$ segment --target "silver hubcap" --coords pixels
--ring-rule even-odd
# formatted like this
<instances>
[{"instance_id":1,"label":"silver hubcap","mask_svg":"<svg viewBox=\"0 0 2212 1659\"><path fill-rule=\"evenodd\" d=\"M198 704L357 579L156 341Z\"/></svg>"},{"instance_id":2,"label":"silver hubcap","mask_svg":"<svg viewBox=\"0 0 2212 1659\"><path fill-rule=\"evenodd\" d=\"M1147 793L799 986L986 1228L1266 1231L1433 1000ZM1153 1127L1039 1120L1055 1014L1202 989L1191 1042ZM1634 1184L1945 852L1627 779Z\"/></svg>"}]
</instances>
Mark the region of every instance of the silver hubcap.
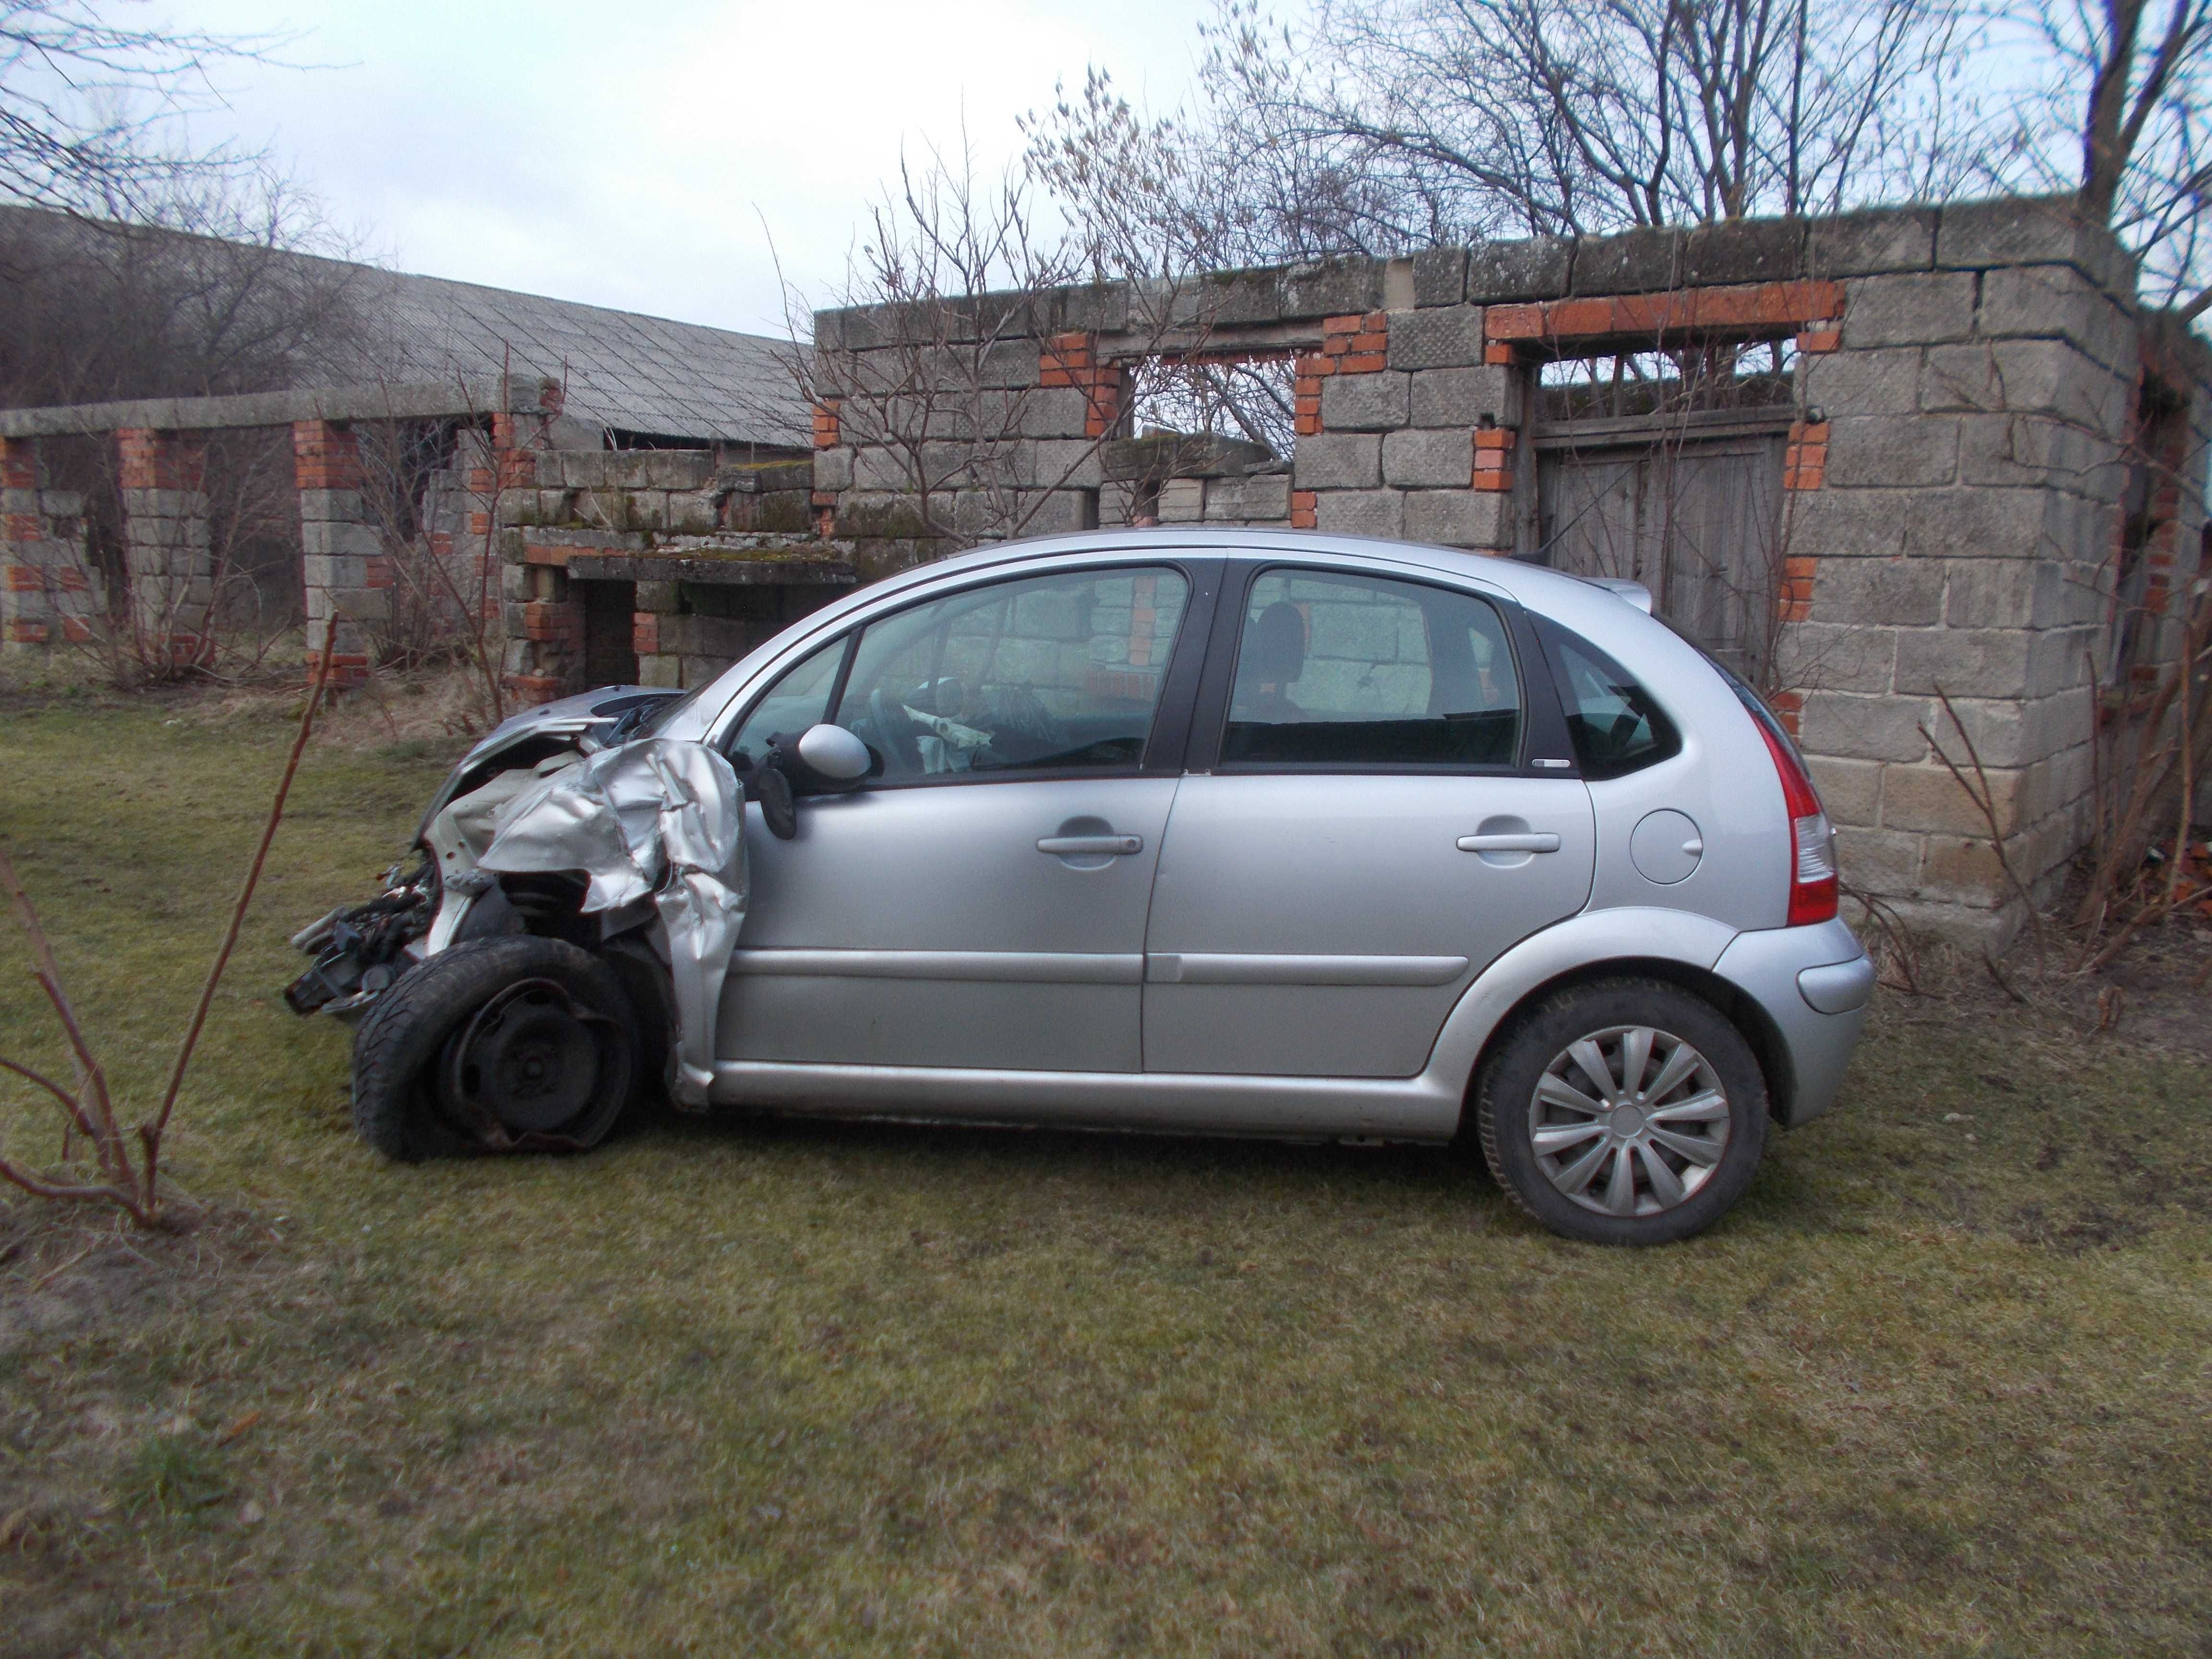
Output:
<instances>
[{"instance_id":1,"label":"silver hubcap","mask_svg":"<svg viewBox=\"0 0 2212 1659\"><path fill-rule=\"evenodd\" d=\"M1539 1167L1562 1194L1591 1212L1621 1217L1656 1215L1683 1202L1709 1179L1727 1147L1730 1131L1729 1101L1715 1068L1698 1051L1678 1037L1647 1026L1608 1027L1579 1039L1554 1058L1539 1081L1528 1109L1531 1139Z\"/></svg>"}]
</instances>

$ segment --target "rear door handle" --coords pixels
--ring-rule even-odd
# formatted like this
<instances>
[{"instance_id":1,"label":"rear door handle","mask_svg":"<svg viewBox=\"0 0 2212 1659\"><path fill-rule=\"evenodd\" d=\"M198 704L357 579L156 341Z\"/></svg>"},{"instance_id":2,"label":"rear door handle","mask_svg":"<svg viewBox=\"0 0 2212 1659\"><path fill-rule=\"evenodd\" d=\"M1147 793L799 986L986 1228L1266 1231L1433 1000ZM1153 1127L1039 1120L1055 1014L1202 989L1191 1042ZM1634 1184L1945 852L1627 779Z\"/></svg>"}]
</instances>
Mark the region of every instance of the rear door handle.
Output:
<instances>
[{"instance_id":1,"label":"rear door handle","mask_svg":"<svg viewBox=\"0 0 2212 1659\"><path fill-rule=\"evenodd\" d=\"M1141 853L1144 844L1142 837L1135 835L1088 835L1041 837L1036 843L1038 852L1057 856L1102 855L1129 855Z\"/></svg>"},{"instance_id":2,"label":"rear door handle","mask_svg":"<svg viewBox=\"0 0 2212 1659\"><path fill-rule=\"evenodd\" d=\"M1469 835L1459 837L1455 844L1459 850L1474 853L1513 853L1543 854L1558 852L1561 846L1561 837L1554 832L1517 832Z\"/></svg>"}]
</instances>

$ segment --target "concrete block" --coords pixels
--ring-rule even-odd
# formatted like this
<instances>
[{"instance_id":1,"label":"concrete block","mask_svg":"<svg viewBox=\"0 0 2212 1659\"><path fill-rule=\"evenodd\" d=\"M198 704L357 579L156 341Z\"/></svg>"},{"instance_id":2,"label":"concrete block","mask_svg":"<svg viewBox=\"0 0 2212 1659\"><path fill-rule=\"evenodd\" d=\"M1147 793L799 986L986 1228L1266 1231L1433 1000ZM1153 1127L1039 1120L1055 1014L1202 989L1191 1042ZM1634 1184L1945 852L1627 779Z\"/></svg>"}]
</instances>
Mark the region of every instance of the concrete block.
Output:
<instances>
[{"instance_id":1,"label":"concrete block","mask_svg":"<svg viewBox=\"0 0 2212 1659\"><path fill-rule=\"evenodd\" d=\"M1905 551L1908 509L1916 492L1900 489L1823 489L1794 494L1787 500L1785 527L1787 554L1820 559L1899 556Z\"/></svg>"},{"instance_id":2,"label":"concrete block","mask_svg":"<svg viewBox=\"0 0 2212 1659\"><path fill-rule=\"evenodd\" d=\"M1808 757L1807 766L1832 824L1875 828L1878 823L1882 763Z\"/></svg>"},{"instance_id":3,"label":"concrete block","mask_svg":"<svg viewBox=\"0 0 2212 1659\"><path fill-rule=\"evenodd\" d=\"M1945 269L1975 269L2053 263L2075 265L2097 283L2132 292L2132 264L2106 229L2082 219L2069 197L2010 198L1948 204L1942 209L1936 263Z\"/></svg>"},{"instance_id":4,"label":"concrete block","mask_svg":"<svg viewBox=\"0 0 2212 1659\"><path fill-rule=\"evenodd\" d=\"M1384 434L1382 442L1382 479L1389 485L1402 488L1468 488L1473 474L1473 440L1470 429L1401 429Z\"/></svg>"},{"instance_id":5,"label":"concrete block","mask_svg":"<svg viewBox=\"0 0 2212 1659\"><path fill-rule=\"evenodd\" d=\"M1468 250L1465 298L1471 303L1539 301L1561 297L1567 293L1576 245L1569 238L1541 237L1532 239L1478 244Z\"/></svg>"},{"instance_id":6,"label":"concrete block","mask_svg":"<svg viewBox=\"0 0 2212 1659\"><path fill-rule=\"evenodd\" d=\"M1339 374L1322 380L1322 421L1328 433L1377 431L1403 427L1409 422L1410 374L1389 370L1350 375Z\"/></svg>"},{"instance_id":7,"label":"concrete block","mask_svg":"<svg viewBox=\"0 0 2212 1659\"><path fill-rule=\"evenodd\" d=\"M988 388L1021 388L1036 386L1041 372L1041 343L1029 338L996 341L977 351L950 353L955 362L950 379L953 386Z\"/></svg>"},{"instance_id":8,"label":"concrete block","mask_svg":"<svg viewBox=\"0 0 2212 1659\"><path fill-rule=\"evenodd\" d=\"M1923 898L1994 905L2012 891L2002 860L1989 840L1931 836L1926 841L1918 891Z\"/></svg>"},{"instance_id":9,"label":"concrete block","mask_svg":"<svg viewBox=\"0 0 2212 1659\"><path fill-rule=\"evenodd\" d=\"M1923 350L1918 347L1852 350L1802 356L1802 400L1806 406L1820 408L1831 417L1917 412L1920 409L1919 382Z\"/></svg>"},{"instance_id":10,"label":"concrete block","mask_svg":"<svg viewBox=\"0 0 2212 1659\"><path fill-rule=\"evenodd\" d=\"M2030 767L2084 744L2093 729L2094 690L2086 684L2048 696L2024 698L1954 698L1957 720L1985 768ZM1947 749L1964 765L1968 760L1961 744L1952 742L1948 732L1942 732Z\"/></svg>"},{"instance_id":11,"label":"concrete block","mask_svg":"<svg viewBox=\"0 0 2212 1659\"><path fill-rule=\"evenodd\" d=\"M871 492L910 492L917 486L909 456L906 452L873 447L857 449L854 453L848 489Z\"/></svg>"},{"instance_id":12,"label":"concrete block","mask_svg":"<svg viewBox=\"0 0 2212 1659\"><path fill-rule=\"evenodd\" d=\"M675 490L704 489L712 483L714 469L714 457L710 451L676 450L647 451L646 462L647 483L652 488Z\"/></svg>"},{"instance_id":13,"label":"concrete block","mask_svg":"<svg viewBox=\"0 0 2212 1659\"><path fill-rule=\"evenodd\" d=\"M29 507L8 507L5 511L41 513L51 518L62 519L82 518L85 513L85 496L81 491L46 489L37 492L35 504ZM27 490L1 492L9 495L28 495Z\"/></svg>"},{"instance_id":14,"label":"concrete block","mask_svg":"<svg viewBox=\"0 0 2212 1659\"><path fill-rule=\"evenodd\" d=\"M1178 284L1171 312L1177 320L1202 329L1223 326L1262 325L1280 321L1285 311L1282 273L1274 268L1209 272Z\"/></svg>"},{"instance_id":15,"label":"concrete block","mask_svg":"<svg viewBox=\"0 0 2212 1659\"><path fill-rule=\"evenodd\" d=\"M666 498L666 527L672 533L700 535L711 533L720 527L720 516L714 494L707 491L670 492Z\"/></svg>"},{"instance_id":16,"label":"concrete block","mask_svg":"<svg viewBox=\"0 0 2212 1659\"><path fill-rule=\"evenodd\" d=\"M1139 486L1133 482L1108 480L1101 488L1099 498L1099 520L1102 526L1115 527L1133 524L1140 501Z\"/></svg>"},{"instance_id":17,"label":"concrete block","mask_svg":"<svg viewBox=\"0 0 2212 1659\"><path fill-rule=\"evenodd\" d=\"M1947 628L1904 632L1899 638L1896 688L1899 693L1927 695L1941 690L1953 696L2021 696L2029 690L2029 649L2037 635L2030 630L2013 629L1972 629Z\"/></svg>"},{"instance_id":18,"label":"concrete block","mask_svg":"<svg viewBox=\"0 0 2212 1659\"><path fill-rule=\"evenodd\" d=\"M814 457L812 487L817 489L840 490L853 487L854 452L849 446L816 451Z\"/></svg>"},{"instance_id":19,"label":"concrete block","mask_svg":"<svg viewBox=\"0 0 2212 1659\"><path fill-rule=\"evenodd\" d=\"M1819 562L1814 587L1811 616L1814 623L1853 626L1928 627L1942 622L1946 565L1940 562L1910 559L1828 558Z\"/></svg>"},{"instance_id":20,"label":"concrete block","mask_svg":"<svg viewBox=\"0 0 2212 1659\"><path fill-rule=\"evenodd\" d=\"M2047 416L2008 412L1966 416L1960 425L1960 480L1963 483L2021 487L2049 486L2077 492L2100 501L2116 500L2125 483L2125 471L2117 443Z\"/></svg>"},{"instance_id":21,"label":"concrete block","mask_svg":"<svg viewBox=\"0 0 2212 1659\"><path fill-rule=\"evenodd\" d=\"M1046 491L1036 495L1024 495L1021 501L1022 520L1018 532L1025 537L1073 533L1097 527L1097 498L1095 491L1068 489Z\"/></svg>"},{"instance_id":22,"label":"concrete block","mask_svg":"<svg viewBox=\"0 0 2212 1659\"><path fill-rule=\"evenodd\" d=\"M1405 496L1395 489L1325 491L1317 498L1316 528L1324 532L1401 539L1405 537Z\"/></svg>"},{"instance_id":23,"label":"concrete block","mask_svg":"<svg viewBox=\"0 0 2212 1659\"><path fill-rule=\"evenodd\" d=\"M1210 521L1240 523L1262 523L1285 520L1289 515L1291 480L1287 472L1213 479L1206 483L1205 516Z\"/></svg>"},{"instance_id":24,"label":"concrete block","mask_svg":"<svg viewBox=\"0 0 2212 1659\"><path fill-rule=\"evenodd\" d=\"M1079 439L1036 441L1033 447L1033 481L1046 489L1096 489L1104 482L1098 441Z\"/></svg>"},{"instance_id":25,"label":"concrete block","mask_svg":"<svg viewBox=\"0 0 2212 1659\"><path fill-rule=\"evenodd\" d=\"M1807 621L1782 627L1775 641L1774 671L1779 684L1796 691L1828 690L1878 694L1888 691L1893 684L1897 635L1892 628Z\"/></svg>"},{"instance_id":26,"label":"concrete block","mask_svg":"<svg viewBox=\"0 0 2212 1659\"><path fill-rule=\"evenodd\" d=\"M1422 249L1412 255L1414 285L1414 303L1418 307L1456 307L1464 298L1468 255L1468 249L1462 247Z\"/></svg>"},{"instance_id":27,"label":"concrete block","mask_svg":"<svg viewBox=\"0 0 2212 1659\"><path fill-rule=\"evenodd\" d=\"M300 516L303 521L314 520L344 522L360 522L365 518L362 493L356 490L302 490L298 492Z\"/></svg>"},{"instance_id":28,"label":"concrete block","mask_svg":"<svg viewBox=\"0 0 2212 1659\"><path fill-rule=\"evenodd\" d=\"M2039 558L2053 550L2045 533L2046 511L2055 499L2041 489L1933 489L1916 493L1910 502L1906 521L1906 550L1914 557L1939 558L1992 556L2012 558Z\"/></svg>"},{"instance_id":29,"label":"concrete block","mask_svg":"<svg viewBox=\"0 0 2212 1659\"><path fill-rule=\"evenodd\" d=\"M1431 369L1414 374L1411 383L1410 423L1415 427L1474 427L1486 414L1498 425L1518 427L1521 416L1519 385L1513 371L1503 366Z\"/></svg>"},{"instance_id":30,"label":"concrete block","mask_svg":"<svg viewBox=\"0 0 2212 1659\"><path fill-rule=\"evenodd\" d=\"M1927 745L1917 727L1927 719L1929 704L1926 699L1815 691L1807 696L1801 716L1801 741L1808 755L1887 761L1917 762L1925 757Z\"/></svg>"},{"instance_id":31,"label":"concrete block","mask_svg":"<svg viewBox=\"0 0 2212 1659\"><path fill-rule=\"evenodd\" d=\"M1461 489L1414 490L1406 496L1404 535L1409 541L1454 548L1510 550L1514 538L1512 498L1505 493Z\"/></svg>"},{"instance_id":32,"label":"concrete block","mask_svg":"<svg viewBox=\"0 0 2212 1659\"><path fill-rule=\"evenodd\" d=\"M1753 283L1784 280L1797 276L1802 268L1807 223L1802 218L1732 219L1693 227L1682 240L1680 282L1686 287Z\"/></svg>"},{"instance_id":33,"label":"concrete block","mask_svg":"<svg viewBox=\"0 0 2212 1659\"><path fill-rule=\"evenodd\" d=\"M1161 523L1194 522L1205 517L1205 481L1200 479L1169 479L1161 483L1156 507L1156 515Z\"/></svg>"},{"instance_id":34,"label":"concrete block","mask_svg":"<svg viewBox=\"0 0 2212 1659\"><path fill-rule=\"evenodd\" d=\"M1609 295L1663 291L1680 285L1682 235L1674 229L1639 229L1609 237L1583 239L1574 246L1569 289L1574 295Z\"/></svg>"},{"instance_id":35,"label":"concrete block","mask_svg":"<svg viewBox=\"0 0 2212 1659\"><path fill-rule=\"evenodd\" d=\"M1838 860L1844 879L1854 888L1885 896L1917 891L1921 871L1923 841L1918 835L1873 829L1839 825L1836 839Z\"/></svg>"},{"instance_id":36,"label":"concrete block","mask_svg":"<svg viewBox=\"0 0 2212 1659\"><path fill-rule=\"evenodd\" d=\"M333 556L368 556L379 555L384 550L382 538L374 527L362 524L309 520L301 525L301 543L305 554Z\"/></svg>"},{"instance_id":37,"label":"concrete block","mask_svg":"<svg viewBox=\"0 0 2212 1659\"><path fill-rule=\"evenodd\" d=\"M2012 340L1938 347L1930 349L1922 379L1923 409L2047 413L2098 432L2117 434L2126 417L2130 382L2063 342L2053 340Z\"/></svg>"},{"instance_id":38,"label":"concrete block","mask_svg":"<svg viewBox=\"0 0 2212 1659\"><path fill-rule=\"evenodd\" d=\"M1983 276L1976 330L1983 338L2030 337L2064 339L2100 364L2116 369L2130 368L2138 354L2136 326L2113 298L2073 266L2040 265L1991 270Z\"/></svg>"},{"instance_id":39,"label":"concrete block","mask_svg":"<svg viewBox=\"0 0 2212 1659\"><path fill-rule=\"evenodd\" d=\"M1933 264L1938 216L1933 209L1875 209L1810 222L1805 256L1807 274L1820 279L1928 270Z\"/></svg>"},{"instance_id":40,"label":"concrete block","mask_svg":"<svg viewBox=\"0 0 2212 1659\"><path fill-rule=\"evenodd\" d=\"M1283 316L1287 319L1310 319L1368 313L1382 305L1385 261L1355 256L1292 265L1282 274Z\"/></svg>"},{"instance_id":41,"label":"concrete block","mask_svg":"<svg viewBox=\"0 0 2212 1659\"><path fill-rule=\"evenodd\" d=\"M1958 629L2007 628L2046 629L2083 619L2074 614L2081 606L2069 597L2064 570L2056 561L2038 557L1983 557L1926 562L1942 571L1945 583L1944 622ZM2084 597L2088 605L2096 603L2094 591Z\"/></svg>"},{"instance_id":42,"label":"concrete block","mask_svg":"<svg viewBox=\"0 0 2212 1659\"><path fill-rule=\"evenodd\" d=\"M1972 336L1977 283L1972 272L1938 272L1864 277L1848 282L1841 343L1849 349L1962 341Z\"/></svg>"},{"instance_id":43,"label":"concrete block","mask_svg":"<svg viewBox=\"0 0 2212 1659\"><path fill-rule=\"evenodd\" d=\"M1958 422L1939 416L1882 415L1832 418L1825 480L1831 488L1845 489L1862 486L1917 487L1949 484L1957 477Z\"/></svg>"},{"instance_id":44,"label":"concrete block","mask_svg":"<svg viewBox=\"0 0 2212 1659\"><path fill-rule=\"evenodd\" d=\"M1957 778L1939 763L1887 768L1882 779L1881 825L1887 830L1962 836L1988 833L1988 821ZM1985 768L1985 775L2000 830L2008 836L2015 826L2015 801L2024 775L2019 769ZM1944 729L1935 732L1944 749L1972 776L1954 730Z\"/></svg>"},{"instance_id":45,"label":"concrete block","mask_svg":"<svg viewBox=\"0 0 2212 1659\"><path fill-rule=\"evenodd\" d=\"M1016 406L1009 411L1004 424L1023 436L1038 438L1080 438L1085 435L1090 407L1089 396L1079 388L1037 387L1018 394Z\"/></svg>"},{"instance_id":46,"label":"concrete block","mask_svg":"<svg viewBox=\"0 0 2212 1659\"><path fill-rule=\"evenodd\" d=\"M1444 308L1398 313L1389 318L1388 361L1391 369L1419 370L1482 365L1485 349L1481 307L1460 306Z\"/></svg>"},{"instance_id":47,"label":"concrete block","mask_svg":"<svg viewBox=\"0 0 2212 1659\"><path fill-rule=\"evenodd\" d=\"M358 623L379 623L390 620L392 590L386 588L334 588L328 591L331 614Z\"/></svg>"},{"instance_id":48,"label":"concrete block","mask_svg":"<svg viewBox=\"0 0 2212 1659\"><path fill-rule=\"evenodd\" d=\"M1381 482L1380 459L1381 441L1379 434L1331 432L1304 437L1297 441L1293 459L1294 488L1301 489L1358 489L1376 488Z\"/></svg>"}]
</instances>

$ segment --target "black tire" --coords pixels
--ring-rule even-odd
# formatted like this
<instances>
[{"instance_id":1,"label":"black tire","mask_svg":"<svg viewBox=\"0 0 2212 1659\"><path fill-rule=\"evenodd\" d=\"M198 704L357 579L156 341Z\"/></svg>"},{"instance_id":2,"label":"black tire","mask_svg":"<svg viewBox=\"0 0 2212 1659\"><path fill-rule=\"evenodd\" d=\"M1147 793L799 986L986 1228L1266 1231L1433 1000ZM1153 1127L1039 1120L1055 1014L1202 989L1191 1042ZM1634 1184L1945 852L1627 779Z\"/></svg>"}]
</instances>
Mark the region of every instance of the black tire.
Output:
<instances>
[{"instance_id":1,"label":"black tire","mask_svg":"<svg viewBox=\"0 0 2212 1659\"><path fill-rule=\"evenodd\" d=\"M1762 1155L1769 1118L1767 1088L1755 1054L1735 1025L1710 1003L1680 986L1659 980L1616 977L1568 988L1521 1014L1486 1060L1476 1085L1475 1116L1484 1157L1499 1185L1522 1211L1554 1232L1590 1243L1641 1246L1674 1242L1700 1231L1719 1220L1745 1192ZM1585 1037L1595 1040L1609 1076L1629 1070L1622 1037L1638 1029L1657 1034L1650 1060L1604 1114L1538 1103L1539 1084L1559 1066L1559 1080L1596 1100L1599 1091L1569 1050ZM1662 1044L1671 1038L1703 1061L1684 1080L1644 1101L1640 1085L1666 1081ZM1603 1192L1589 1175L1578 1201L1548 1171L1571 1183L1586 1159L1607 1177ZM1663 1164L1686 1194L1670 1200L1654 1164ZM1672 1115L1683 1105L1711 1115L1693 1122ZM1699 1143L1693 1158L1684 1158L1671 1146L1691 1139ZM1537 1148L1540 1115L1543 1133L1562 1145ZM1723 1115L1709 1098L1717 1088L1726 1101ZM1674 1138L1664 1146L1651 1137L1661 1130ZM1618 1189L1632 1212L1613 1207ZM1611 1183L1626 1169L1622 1189Z\"/></svg>"},{"instance_id":2,"label":"black tire","mask_svg":"<svg viewBox=\"0 0 2212 1659\"><path fill-rule=\"evenodd\" d=\"M356 1036L352 1073L352 1109L356 1133L386 1158L404 1162L497 1151L587 1149L605 1137L629 1098L637 1048L635 1018L614 970L594 956L562 940L520 934L453 945L407 974L374 1005ZM508 1009L541 1035L536 1047L512 1050L544 1071L550 1056L554 1083L537 1087L561 1115L557 1121L501 1121L495 1108L467 1093L476 1044L494 1041L483 1029L506 1018ZM493 1090L489 1099L503 1104L507 1097Z\"/></svg>"}]
</instances>

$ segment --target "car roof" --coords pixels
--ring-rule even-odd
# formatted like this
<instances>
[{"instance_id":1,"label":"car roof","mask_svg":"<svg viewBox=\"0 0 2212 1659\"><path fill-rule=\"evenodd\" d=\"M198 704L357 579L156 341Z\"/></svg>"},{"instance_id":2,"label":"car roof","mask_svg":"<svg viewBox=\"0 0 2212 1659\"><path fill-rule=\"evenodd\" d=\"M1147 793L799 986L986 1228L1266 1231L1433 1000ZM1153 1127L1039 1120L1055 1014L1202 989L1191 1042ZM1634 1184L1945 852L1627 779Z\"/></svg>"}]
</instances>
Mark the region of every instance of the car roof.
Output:
<instances>
[{"instance_id":1,"label":"car roof","mask_svg":"<svg viewBox=\"0 0 2212 1659\"><path fill-rule=\"evenodd\" d=\"M1577 607L1591 594L1607 592L1577 577L1504 555L1377 538L1302 531L1194 524L1113 528L996 544L921 565L874 588L880 592L961 572L1059 556L1097 552L1177 552L1242 559L1348 556L1430 568L1481 581L1535 609L1550 610L1547 599ZM1616 593L1607 602L1625 603Z\"/></svg>"}]
</instances>

